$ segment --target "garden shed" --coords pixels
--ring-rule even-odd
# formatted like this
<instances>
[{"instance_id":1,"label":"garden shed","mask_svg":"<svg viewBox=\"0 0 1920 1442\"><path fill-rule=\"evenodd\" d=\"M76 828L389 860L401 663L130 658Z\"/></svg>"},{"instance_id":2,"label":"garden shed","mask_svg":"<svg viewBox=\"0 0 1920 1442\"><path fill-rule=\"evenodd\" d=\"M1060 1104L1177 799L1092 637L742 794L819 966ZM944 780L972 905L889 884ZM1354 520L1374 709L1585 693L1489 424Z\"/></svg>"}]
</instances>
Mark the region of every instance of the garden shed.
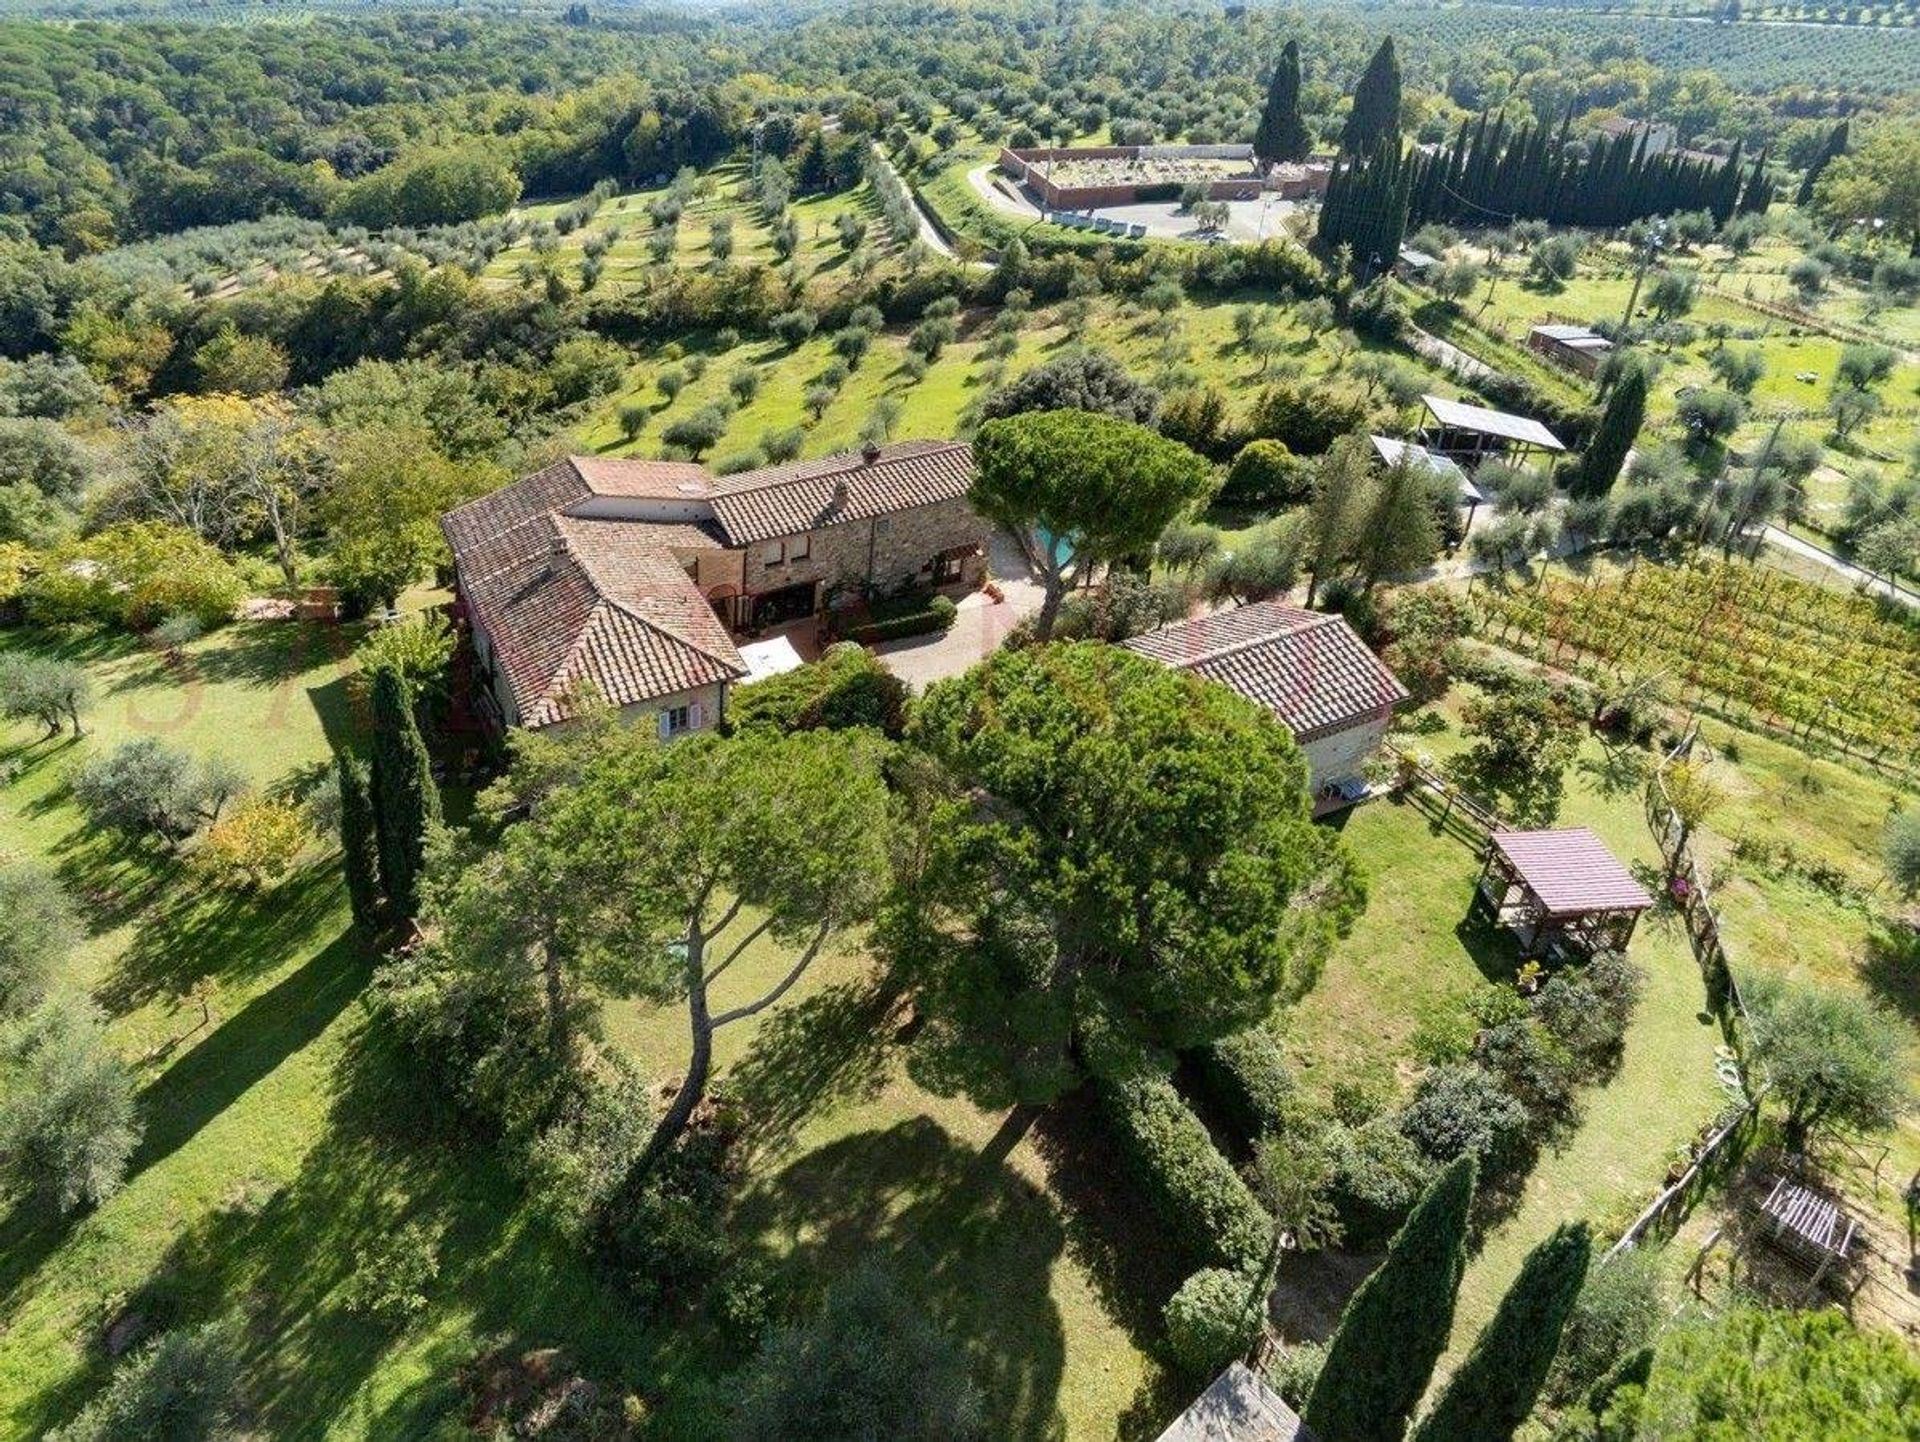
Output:
<instances>
[{"instance_id":1,"label":"garden shed","mask_svg":"<svg viewBox=\"0 0 1920 1442\"><path fill-rule=\"evenodd\" d=\"M1498 831L1491 835L1473 910L1515 933L1526 957L1569 952L1587 956L1603 950L1621 951L1628 945L1640 915L1653 906L1652 898L1589 828L1581 827L1550 830Z\"/></svg>"}]
</instances>

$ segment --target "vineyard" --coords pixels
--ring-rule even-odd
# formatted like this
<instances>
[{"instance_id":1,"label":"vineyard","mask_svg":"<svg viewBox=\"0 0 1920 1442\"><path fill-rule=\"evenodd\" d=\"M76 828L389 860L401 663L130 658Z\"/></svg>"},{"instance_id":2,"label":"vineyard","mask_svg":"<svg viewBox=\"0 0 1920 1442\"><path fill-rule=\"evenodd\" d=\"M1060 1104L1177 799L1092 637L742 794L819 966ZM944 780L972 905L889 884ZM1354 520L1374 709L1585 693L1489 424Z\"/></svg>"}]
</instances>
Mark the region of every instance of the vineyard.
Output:
<instances>
[{"instance_id":1,"label":"vineyard","mask_svg":"<svg viewBox=\"0 0 1920 1442\"><path fill-rule=\"evenodd\" d=\"M1485 636L1548 663L1600 676L1661 675L1690 701L1723 711L1733 720L1793 734L1822 736L1876 765L1906 775L1920 775L1920 627L1887 615L1874 601L1814 586L1761 566L1700 558L1678 566L1638 563L1612 575L1546 579L1533 586L1488 589L1480 594Z\"/></svg>"}]
</instances>

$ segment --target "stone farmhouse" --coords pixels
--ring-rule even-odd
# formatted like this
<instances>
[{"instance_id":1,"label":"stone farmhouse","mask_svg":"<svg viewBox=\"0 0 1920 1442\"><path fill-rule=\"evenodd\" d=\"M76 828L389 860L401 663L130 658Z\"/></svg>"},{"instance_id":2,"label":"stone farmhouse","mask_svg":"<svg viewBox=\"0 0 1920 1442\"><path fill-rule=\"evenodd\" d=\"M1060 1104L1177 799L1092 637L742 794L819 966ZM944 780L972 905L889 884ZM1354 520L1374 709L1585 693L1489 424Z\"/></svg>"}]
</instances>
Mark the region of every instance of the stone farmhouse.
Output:
<instances>
[{"instance_id":1,"label":"stone farmhouse","mask_svg":"<svg viewBox=\"0 0 1920 1442\"><path fill-rule=\"evenodd\" d=\"M1364 766L1383 742L1394 709L1410 693L1342 618L1269 600L1176 623L1132 638L1123 644L1144 656L1222 684L1273 713L1301 746L1309 768L1308 793L1317 815L1340 808L1365 796Z\"/></svg>"},{"instance_id":2,"label":"stone farmhouse","mask_svg":"<svg viewBox=\"0 0 1920 1442\"><path fill-rule=\"evenodd\" d=\"M989 526L966 502L973 471L970 446L957 442L911 441L725 476L682 462L570 457L442 516L440 524L453 553L457 617L469 630L476 666L474 701L492 725L537 728L567 721L590 695L609 702L631 721L652 714L663 738L719 724L729 687L749 675L734 636L904 591L967 590L984 581Z\"/></svg>"}]
</instances>

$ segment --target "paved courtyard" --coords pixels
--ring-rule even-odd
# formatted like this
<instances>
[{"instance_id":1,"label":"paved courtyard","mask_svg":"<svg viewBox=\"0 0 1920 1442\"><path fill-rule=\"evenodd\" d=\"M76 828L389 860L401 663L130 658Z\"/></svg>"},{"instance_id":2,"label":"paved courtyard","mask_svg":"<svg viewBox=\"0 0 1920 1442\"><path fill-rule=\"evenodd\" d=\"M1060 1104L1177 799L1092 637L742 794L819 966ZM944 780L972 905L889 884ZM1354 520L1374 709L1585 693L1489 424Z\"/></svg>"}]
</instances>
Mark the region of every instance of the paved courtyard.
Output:
<instances>
[{"instance_id":1,"label":"paved courtyard","mask_svg":"<svg viewBox=\"0 0 1920 1442\"><path fill-rule=\"evenodd\" d=\"M909 638L883 643L872 648L885 666L918 693L937 680L962 673L994 652L1020 620L1038 611L1044 594L1015 538L996 529L989 546L989 572L1003 597L996 603L983 591L973 591L960 600L954 626L944 634Z\"/></svg>"}]
</instances>

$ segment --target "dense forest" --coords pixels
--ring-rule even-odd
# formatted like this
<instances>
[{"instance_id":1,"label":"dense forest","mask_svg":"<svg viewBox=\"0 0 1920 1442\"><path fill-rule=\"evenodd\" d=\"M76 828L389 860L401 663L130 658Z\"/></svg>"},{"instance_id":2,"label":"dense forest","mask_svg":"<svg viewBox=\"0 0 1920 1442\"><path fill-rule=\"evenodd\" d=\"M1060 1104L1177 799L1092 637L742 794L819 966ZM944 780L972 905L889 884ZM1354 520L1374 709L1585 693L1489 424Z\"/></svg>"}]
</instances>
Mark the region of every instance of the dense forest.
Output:
<instances>
[{"instance_id":1,"label":"dense forest","mask_svg":"<svg viewBox=\"0 0 1920 1442\"><path fill-rule=\"evenodd\" d=\"M1920 39L1820 34L1816 47L1854 46L1821 65L1776 65L1764 26L1671 36L1591 18L1541 20L1500 10L1367 14L1260 8L1227 17L1174 5L1048 7L1044 29L1033 7L1017 3L956 7L883 3L843 9L697 12L633 9L481 19L450 10L329 16L244 29L170 21L126 25L7 22L0 30L0 215L71 256L175 230L283 214L377 227L455 222L500 210L520 196L580 192L602 178L630 184L713 158L741 141L756 109L808 90L819 104L850 96L849 128L880 128L900 113L992 113L1037 135L1111 128L1114 139L1249 139L1267 69L1285 37L1311 32L1301 103L1321 139L1338 132L1341 100L1382 26L1398 28L1409 79L1408 130L1420 141L1446 140L1469 114L1499 109L1512 126L1594 113L1659 114L1689 143L1772 150L1793 166L1811 159L1831 117L1850 113L1865 95L1916 89Z\"/></svg>"}]
</instances>

